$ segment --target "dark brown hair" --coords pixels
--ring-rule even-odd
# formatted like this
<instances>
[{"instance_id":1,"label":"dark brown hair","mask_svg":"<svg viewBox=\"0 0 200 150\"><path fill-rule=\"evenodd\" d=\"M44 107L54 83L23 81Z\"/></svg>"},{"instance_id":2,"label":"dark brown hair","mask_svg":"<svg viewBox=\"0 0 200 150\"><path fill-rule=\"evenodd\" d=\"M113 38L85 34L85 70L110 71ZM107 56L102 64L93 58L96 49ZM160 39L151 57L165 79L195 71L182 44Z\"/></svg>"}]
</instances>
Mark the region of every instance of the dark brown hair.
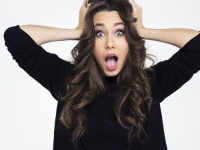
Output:
<instances>
[{"instance_id":1,"label":"dark brown hair","mask_svg":"<svg viewBox=\"0 0 200 150\"><path fill-rule=\"evenodd\" d=\"M149 80L144 69L145 61L147 57L146 50L144 46L144 41L142 40L133 24L134 24L133 12L131 4L125 0L107 0L109 1L96 2L92 3L87 13L85 20L85 27L79 42L72 51L72 55L74 59L74 67L71 78L67 82L67 91L65 96L63 97L64 101L64 106L60 118L61 123L68 129L73 129L73 138L72 140L75 145L78 142L85 131L87 112L87 106L101 94L103 93L105 89L101 71L97 64L93 55L93 50L95 39L95 33L93 21L93 18L96 13L100 11L117 11L120 17L125 24L125 34L129 47L129 51L126 62L117 77L118 94L116 98L116 102L114 106L117 119L121 126L129 131L129 135L127 135L130 143L133 137L139 137L144 131L144 125L147 118L147 114L145 110L150 110L151 102L151 93Z\"/></svg>"}]
</instances>

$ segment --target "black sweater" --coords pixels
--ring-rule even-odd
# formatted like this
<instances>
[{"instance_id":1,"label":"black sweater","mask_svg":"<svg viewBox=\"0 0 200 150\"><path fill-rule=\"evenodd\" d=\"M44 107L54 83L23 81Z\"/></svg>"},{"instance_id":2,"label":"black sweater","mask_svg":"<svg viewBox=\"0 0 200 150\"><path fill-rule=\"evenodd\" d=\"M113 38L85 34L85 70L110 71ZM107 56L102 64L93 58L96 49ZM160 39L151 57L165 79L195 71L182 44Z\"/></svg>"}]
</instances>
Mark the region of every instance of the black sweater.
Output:
<instances>
[{"instance_id":1,"label":"black sweater","mask_svg":"<svg viewBox=\"0 0 200 150\"><path fill-rule=\"evenodd\" d=\"M55 124L54 141L54 150L75 150L74 146L71 143L71 131L65 131L59 126L59 122L58 120L61 109L63 105L56 95L56 91L62 91L64 88L64 84L66 80L70 75L73 65L59 58L57 55L46 52L42 47L37 45L30 37L30 36L23 31L17 26L7 29L4 35L5 39L5 43L13 57L19 65L24 70L44 87L49 90L53 97L58 100L57 112ZM163 127L163 123L161 114L160 103L168 96L177 90L193 76L200 68L200 34L188 42L185 46L172 56L169 60L161 62L154 66L153 65L154 74L152 78L151 84L153 103L151 111L151 116L145 126L145 130L148 136L148 137L134 143L134 150L165 150L167 149ZM113 103L117 88L115 78L105 78L106 91L93 102L88 108L86 132L81 139L78 146L78 149L83 150L128 150L127 130L120 126L115 116L112 103Z\"/></svg>"}]
</instances>

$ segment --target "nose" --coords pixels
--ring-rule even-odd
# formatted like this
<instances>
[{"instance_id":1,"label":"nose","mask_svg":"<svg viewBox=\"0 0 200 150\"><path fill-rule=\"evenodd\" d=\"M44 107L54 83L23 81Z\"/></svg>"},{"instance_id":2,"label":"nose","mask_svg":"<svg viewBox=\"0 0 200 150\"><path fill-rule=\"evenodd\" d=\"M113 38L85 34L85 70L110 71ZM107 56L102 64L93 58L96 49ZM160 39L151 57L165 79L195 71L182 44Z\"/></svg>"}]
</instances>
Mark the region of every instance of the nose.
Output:
<instances>
[{"instance_id":1,"label":"nose","mask_svg":"<svg viewBox=\"0 0 200 150\"><path fill-rule=\"evenodd\" d=\"M106 49L108 49L106 50L115 49L115 44L114 40L112 36L107 36L106 43Z\"/></svg>"}]
</instances>

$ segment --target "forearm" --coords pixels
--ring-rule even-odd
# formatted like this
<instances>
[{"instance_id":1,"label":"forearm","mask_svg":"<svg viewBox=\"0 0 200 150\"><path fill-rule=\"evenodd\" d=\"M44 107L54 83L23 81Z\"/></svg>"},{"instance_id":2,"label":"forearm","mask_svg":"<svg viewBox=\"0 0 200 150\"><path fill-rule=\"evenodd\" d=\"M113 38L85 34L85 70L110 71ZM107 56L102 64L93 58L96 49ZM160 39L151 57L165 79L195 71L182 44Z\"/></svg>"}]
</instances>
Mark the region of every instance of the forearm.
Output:
<instances>
[{"instance_id":1,"label":"forearm","mask_svg":"<svg viewBox=\"0 0 200 150\"><path fill-rule=\"evenodd\" d=\"M35 41L37 45L41 45L45 43L57 41L72 40L77 39L81 36L82 30L80 29L64 29L51 27L35 25L23 25L19 27L24 31Z\"/></svg>"},{"instance_id":2,"label":"forearm","mask_svg":"<svg viewBox=\"0 0 200 150\"><path fill-rule=\"evenodd\" d=\"M173 45L178 47L181 48L189 41L194 37L199 34L199 32L195 30L189 29L173 28L175 29L149 29L145 28L140 30L140 36L145 39L151 40L158 41Z\"/></svg>"}]
</instances>

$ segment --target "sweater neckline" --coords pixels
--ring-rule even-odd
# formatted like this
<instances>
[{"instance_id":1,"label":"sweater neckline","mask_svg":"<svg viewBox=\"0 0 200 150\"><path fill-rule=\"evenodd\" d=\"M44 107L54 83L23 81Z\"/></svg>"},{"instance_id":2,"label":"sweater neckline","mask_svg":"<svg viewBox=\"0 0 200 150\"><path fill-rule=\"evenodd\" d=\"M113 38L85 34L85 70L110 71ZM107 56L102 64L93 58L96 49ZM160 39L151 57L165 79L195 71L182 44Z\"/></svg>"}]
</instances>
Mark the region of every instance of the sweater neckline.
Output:
<instances>
[{"instance_id":1,"label":"sweater neckline","mask_svg":"<svg viewBox=\"0 0 200 150\"><path fill-rule=\"evenodd\" d=\"M105 77L104 75L103 79L104 85L107 87L109 87L117 84L117 76L109 77Z\"/></svg>"}]
</instances>

